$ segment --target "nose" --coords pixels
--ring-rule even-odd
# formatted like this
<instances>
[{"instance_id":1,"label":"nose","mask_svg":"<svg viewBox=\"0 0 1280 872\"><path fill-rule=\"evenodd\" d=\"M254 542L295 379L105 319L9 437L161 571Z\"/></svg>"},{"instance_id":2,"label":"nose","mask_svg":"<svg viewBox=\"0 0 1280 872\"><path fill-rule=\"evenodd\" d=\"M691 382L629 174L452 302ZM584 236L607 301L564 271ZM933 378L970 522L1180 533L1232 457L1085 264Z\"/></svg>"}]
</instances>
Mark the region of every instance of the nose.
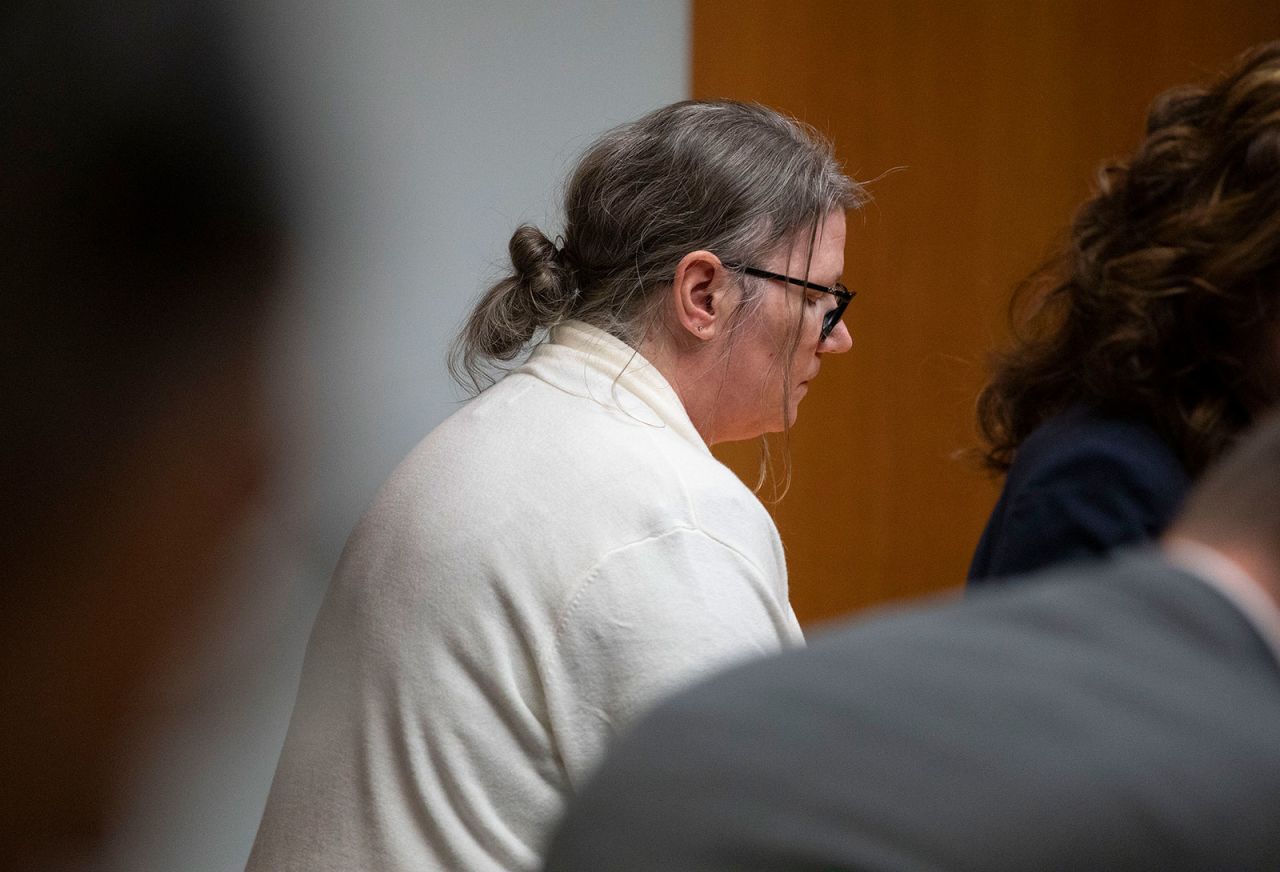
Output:
<instances>
[{"instance_id":1,"label":"nose","mask_svg":"<svg viewBox=\"0 0 1280 872\"><path fill-rule=\"evenodd\" d=\"M818 349L819 353L843 353L849 351L852 345L852 339L846 324L842 319L827 337L820 344Z\"/></svg>"}]
</instances>

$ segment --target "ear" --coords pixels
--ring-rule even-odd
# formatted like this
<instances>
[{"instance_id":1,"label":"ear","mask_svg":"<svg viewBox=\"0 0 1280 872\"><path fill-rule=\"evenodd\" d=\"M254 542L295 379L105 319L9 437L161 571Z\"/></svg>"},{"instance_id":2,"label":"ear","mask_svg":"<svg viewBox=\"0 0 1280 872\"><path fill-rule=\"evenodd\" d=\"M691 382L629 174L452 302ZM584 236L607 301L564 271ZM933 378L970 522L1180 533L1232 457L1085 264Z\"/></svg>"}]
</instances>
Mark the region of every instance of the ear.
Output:
<instances>
[{"instance_id":1,"label":"ear","mask_svg":"<svg viewBox=\"0 0 1280 872\"><path fill-rule=\"evenodd\" d=\"M723 330L725 322L723 301L725 286L724 277L725 269L719 258L707 250L697 250L685 255L677 265L674 276L672 291L676 323L691 337L702 340L709 340L715 337L717 330Z\"/></svg>"}]
</instances>

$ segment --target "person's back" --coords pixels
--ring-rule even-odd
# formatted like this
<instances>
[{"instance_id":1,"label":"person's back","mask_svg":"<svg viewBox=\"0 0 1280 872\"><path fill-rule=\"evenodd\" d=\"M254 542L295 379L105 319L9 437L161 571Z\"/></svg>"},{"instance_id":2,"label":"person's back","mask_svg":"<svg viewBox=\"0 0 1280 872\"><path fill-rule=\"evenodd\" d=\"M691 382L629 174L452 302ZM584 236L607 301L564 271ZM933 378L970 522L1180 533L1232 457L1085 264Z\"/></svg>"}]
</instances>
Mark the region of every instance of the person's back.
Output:
<instances>
[{"instance_id":1,"label":"person's back","mask_svg":"<svg viewBox=\"0 0 1280 872\"><path fill-rule=\"evenodd\" d=\"M1189 478L1173 450L1146 423L1136 418L1103 413L1082 403L1045 422L1025 439L1007 473L1001 496L985 527L967 574L972 585L998 584L1056 564L1102 556L1116 548L1155 540L1171 521L1189 486Z\"/></svg>"},{"instance_id":2,"label":"person's back","mask_svg":"<svg viewBox=\"0 0 1280 872\"><path fill-rule=\"evenodd\" d=\"M298 707L249 868L265 870L346 868L347 858L399 868L423 857L442 868L524 867L536 863L546 830L597 762L608 736L657 697L723 663L723 643L703 650L697 640L734 638L735 657L772 652L779 637L798 643L784 592L770 582L786 573L781 546L765 511L727 467L696 461L707 454L669 388L643 361L617 379L593 361L607 347L623 366L632 355L624 344L584 325L567 324L525 364L437 427L394 472L350 540L313 633ZM300 807L332 823L300 839L296 812ZM306 759L335 761L300 778ZM512 432L520 433L521 449L511 451ZM739 571L725 573L727 554ZM655 627L668 636L655 646Z\"/></svg>"}]
</instances>

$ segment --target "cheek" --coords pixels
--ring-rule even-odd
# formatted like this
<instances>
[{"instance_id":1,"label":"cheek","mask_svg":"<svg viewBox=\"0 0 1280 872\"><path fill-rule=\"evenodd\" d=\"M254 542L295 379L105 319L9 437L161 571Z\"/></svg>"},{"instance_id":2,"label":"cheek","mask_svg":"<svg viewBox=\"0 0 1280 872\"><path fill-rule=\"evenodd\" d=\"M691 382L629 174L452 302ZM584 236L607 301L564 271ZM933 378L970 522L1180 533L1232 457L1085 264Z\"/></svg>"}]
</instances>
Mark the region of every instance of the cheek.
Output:
<instances>
[{"instance_id":1,"label":"cheek","mask_svg":"<svg viewBox=\"0 0 1280 872\"><path fill-rule=\"evenodd\" d=\"M817 343L807 337L799 343L790 362L793 379L805 379L809 377L817 351Z\"/></svg>"}]
</instances>

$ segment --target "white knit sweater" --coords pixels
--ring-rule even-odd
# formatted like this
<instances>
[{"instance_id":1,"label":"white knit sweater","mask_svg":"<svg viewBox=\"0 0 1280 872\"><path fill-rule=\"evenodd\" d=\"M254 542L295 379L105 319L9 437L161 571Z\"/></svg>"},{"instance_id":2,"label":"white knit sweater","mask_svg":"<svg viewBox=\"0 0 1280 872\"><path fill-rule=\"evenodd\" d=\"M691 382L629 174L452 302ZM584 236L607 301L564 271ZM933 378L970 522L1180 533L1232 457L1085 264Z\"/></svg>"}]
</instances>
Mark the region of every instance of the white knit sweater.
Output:
<instances>
[{"instance_id":1,"label":"white knit sweater","mask_svg":"<svg viewBox=\"0 0 1280 872\"><path fill-rule=\"evenodd\" d=\"M249 866L251 872L350 870L522 870L534 867L563 804L592 769L612 735L658 697L728 662L803 643L788 600L783 552L775 527L757 498L708 451L666 380L629 346L595 328L576 322L559 327L526 363L434 429L395 471L348 542L310 641L297 705Z\"/></svg>"}]
</instances>

